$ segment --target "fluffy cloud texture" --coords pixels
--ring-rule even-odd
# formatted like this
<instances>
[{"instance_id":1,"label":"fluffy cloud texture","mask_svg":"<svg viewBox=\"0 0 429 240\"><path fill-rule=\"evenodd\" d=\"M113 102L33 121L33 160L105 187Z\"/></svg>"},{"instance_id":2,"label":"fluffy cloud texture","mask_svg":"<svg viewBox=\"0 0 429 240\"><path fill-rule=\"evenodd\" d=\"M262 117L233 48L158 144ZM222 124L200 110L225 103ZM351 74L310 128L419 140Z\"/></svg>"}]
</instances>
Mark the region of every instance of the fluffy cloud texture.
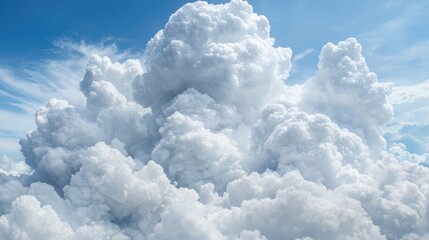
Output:
<instances>
[{"instance_id":1,"label":"fluffy cloud texture","mask_svg":"<svg viewBox=\"0 0 429 240\"><path fill-rule=\"evenodd\" d=\"M336 45L329 43L323 47L319 57L318 72L310 80L305 83L303 98L301 105L304 110L311 112L322 113L328 116L340 126L348 129L362 137L374 154L378 155L385 146L385 141L381 135L380 130L392 117L392 107L387 100L387 95L390 91L388 85L377 82L377 77L375 73L370 72L361 53L361 45L354 39L352 38L345 41L340 42Z\"/></svg>"},{"instance_id":2,"label":"fluffy cloud texture","mask_svg":"<svg viewBox=\"0 0 429 240\"><path fill-rule=\"evenodd\" d=\"M429 239L429 169L421 164L423 156L408 152L400 143L387 148L383 130L392 117L392 108L388 100L390 85L378 83L375 73L370 72L361 53L361 46L353 37L337 44L329 43L321 50L318 72L303 85L289 86L283 84L291 68L291 49L274 46L267 19L255 13L246 1L233 0L227 4L213 5L200 1L186 5L173 14L167 24L148 42L143 65L136 59L117 64L106 57L94 56L89 62L80 89L86 99L86 106L76 107L63 100L53 99L36 112L36 128L20 142L28 169L22 164L12 164L8 158L2 158L0 177L0 239L226 239L258 240L275 239Z\"/></svg>"},{"instance_id":3,"label":"fluffy cloud texture","mask_svg":"<svg viewBox=\"0 0 429 240\"><path fill-rule=\"evenodd\" d=\"M291 49L273 46L275 40L269 36L270 28L268 20L263 16L254 14L250 5L234 1L224 5L210 5L205 2L201 1L193 4L188 4L184 6L171 16L164 29L158 32L148 43L145 53L145 73L135 79L133 83L136 101L143 105L157 109L188 88L193 88L201 93L210 95L217 102L236 108L244 117L243 121L249 122L265 103L274 101L282 86L281 80L287 78L291 67Z\"/></svg>"}]
</instances>

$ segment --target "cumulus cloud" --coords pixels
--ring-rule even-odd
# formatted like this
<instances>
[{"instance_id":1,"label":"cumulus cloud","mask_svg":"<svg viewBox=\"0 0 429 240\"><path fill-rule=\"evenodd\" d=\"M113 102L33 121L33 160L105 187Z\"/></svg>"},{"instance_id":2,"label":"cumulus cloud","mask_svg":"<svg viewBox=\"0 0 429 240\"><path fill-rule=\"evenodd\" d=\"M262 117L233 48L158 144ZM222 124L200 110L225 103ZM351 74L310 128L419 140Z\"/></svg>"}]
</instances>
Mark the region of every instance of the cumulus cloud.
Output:
<instances>
[{"instance_id":1,"label":"cumulus cloud","mask_svg":"<svg viewBox=\"0 0 429 240\"><path fill-rule=\"evenodd\" d=\"M180 186L194 186L208 181L213 183L217 186L224 186L231 180L243 175L239 162L241 156L234 142L229 139L228 136L222 133L216 133L204 128L201 122L195 121L186 116L176 112L168 118L164 126L159 130L162 136L160 141L153 150L152 157L157 162L164 166L165 170L172 180L177 182Z\"/></svg>"},{"instance_id":2,"label":"cumulus cloud","mask_svg":"<svg viewBox=\"0 0 429 240\"><path fill-rule=\"evenodd\" d=\"M17 161L13 160L6 156L2 156L0 159L0 173L3 173L7 175L11 175L18 176L22 174L25 174L30 172L30 167L22 161Z\"/></svg>"},{"instance_id":3,"label":"cumulus cloud","mask_svg":"<svg viewBox=\"0 0 429 240\"><path fill-rule=\"evenodd\" d=\"M122 64L118 63L112 63L108 57L93 56L90 60L87 67L84 79L80 82L80 87L85 96L89 97L91 93L92 84L95 82L99 82L106 81L108 78L118 91L128 99L132 100L132 91L131 84L134 78L139 74L143 73L142 67L139 61L135 59L130 59Z\"/></svg>"},{"instance_id":4,"label":"cumulus cloud","mask_svg":"<svg viewBox=\"0 0 429 240\"><path fill-rule=\"evenodd\" d=\"M109 56L112 60L116 61L128 58L133 55L128 51L123 51L119 52L115 44L108 40L104 40L97 43L90 43L82 41L78 42L67 38L53 40L53 47L47 50L49 54L49 58L30 62L20 62L19 66L11 66L3 63L0 67L0 96L2 99L2 106L0 112L0 122L2 122L0 129L0 152L14 159L24 160L19 153L19 139L36 126L33 120L34 113L38 108L52 98L59 97L66 100L73 105L79 107L85 104L85 97L79 91L79 83L85 73L85 67L92 56L98 54L105 56Z\"/></svg>"},{"instance_id":5,"label":"cumulus cloud","mask_svg":"<svg viewBox=\"0 0 429 240\"><path fill-rule=\"evenodd\" d=\"M234 199L233 204L239 206L223 211L224 216L219 216L219 221L223 221L223 227L234 226L239 229L243 227L247 229L258 229L268 239L293 239L305 237L315 239L384 239L377 226L373 225L372 221L361 207L359 202L346 196L327 190L324 186L307 181L296 171L292 171L282 176L269 172L260 175L255 173L231 183L227 191L230 197Z\"/></svg>"},{"instance_id":6,"label":"cumulus cloud","mask_svg":"<svg viewBox=\"0 0 429 240\"><path fill-rule=\"evenodd\" d=\"M120 63L111 58L95 55L89 62L79 88L87 104L76 105L64 100L52 99L37 111L35 117L36 128L20 141L25 162L32 169L24 171L23 163L14 164L6 157L1 158L0 187L0 238L7 239L239 239L246 240L293 239L427 239L429 226L429 169L425 167L425 156L411 153L400 143L386 147L382 129L392 117L392 107L388 101L389 85L378 83L375 74L369 71L356 39L351 38L337 44L329 43L321 50L318 72L303 85L287 86L283 84L291 68L291 49L274 46L274 39L270 38L268 19L255 13L247 1L233 0L228 4L214 5L200 1L186 5L173 14L166 25L147 45L143 63L134 58ZM421 128L409 127L402 131L421 132Z\"/></svg>"},{"instance_id":7,"label":"cumulus cloud","mask_svg":"<svg viewBox=\"0 0 429 240\"><path fill-rule=\"evenodd\" d=\"M157 108L171 100L178 94L189 88L193 88L202 93L211 96L215 101L234 107L247 118L252 118L263 104L273 100L282 87L281 79L287 78L291 65L290 60L292 51L288 48L274 47L274 39L269 36L270 27L268 21L265 17L253 13L252 6L235 1L222 5L212 5L202 1L186 5L173 14L163 30L159 31L147 45L144 64L147 71L134 81L134 92L137 101L145 106Z\"/></svg>"},{"instance_id":8,"label":"cumulus cloud","mask_svg":"<svg viewBox=\"0 0 429 240\"><path fill-rule=\"evenodd\" d=\"M325 185L330 188L349 181L356 181L355 176L360 174L357 172L365 172L370 165L368 153L368 147L364 145L361 138L345 129L340 128L325 115L317 114L312 115L293 108L288 109L282 105L274 105L266 108L262 113L262 117L254 127L252 138L253 142L253 152L259 156L254 160L256 164L265 163L269 165L256 167L257 171L263 171L267 168L283 173L295 169L299 169L301 174L308 179Z\"/></svg>"},{"instance_id":9,"label":"cumulus cloud","mask_svg":"<svg viewBox=\"0 0 429 240\"><path fill-rule=\"evenodd\" d=\"M381 135L380 127L385 125L392 117L392 107L387 100L387 94L391 92L388 85L377 82L377 77L375 73L370 72L361 53L361 46L355 39L351 38L334 45L331 42L324 46L320 54L318 66L318 71L315 76L305 83L302 106L306 111L322 113L325 114L342 127L345 127L361 136L376 155L384 148L385 142Z\"/></svg>"}]
</instances>

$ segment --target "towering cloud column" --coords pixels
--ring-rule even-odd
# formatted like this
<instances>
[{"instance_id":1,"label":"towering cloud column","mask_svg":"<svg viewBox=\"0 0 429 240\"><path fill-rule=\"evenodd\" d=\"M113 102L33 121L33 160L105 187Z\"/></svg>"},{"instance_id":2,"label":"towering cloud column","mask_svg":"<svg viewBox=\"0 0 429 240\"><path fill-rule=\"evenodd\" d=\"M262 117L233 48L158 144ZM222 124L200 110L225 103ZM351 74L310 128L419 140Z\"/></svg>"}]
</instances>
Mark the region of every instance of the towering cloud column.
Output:
<instances>
[{"instance_id":1,"label":"towering cloud column","mask_svg":"<svg viewBox=\"0 0 429 240\"><path fill-rule=\"evenodd\" d=\"M381 133L381 129L391 118L393 113L392 107L387 101L387 96L390 91L389 85L377 82L377 77L375 73L369 71L364 58L361 53L361 46L354 38L350 38L335 45L330 43L324 46L320 54L318 66L319 70L314 77L305 83L302 106L304 110L311 112L322 113L328 116L340 126L349 129L363 138L368 145L375 156L379 156L380 152L385 146L385 141Z\"/></svg>"},{"instance_id":2,"label":"towering cloud column","mask_svg":"<svg viewBox=\"0 0 429 240\"><path fill-rule=\"evenodd\" d=\"M216 189L223 189L229 181L243 175L241 163L243 156L237 148L237 143L231 136L237 127L244 124L249 126L255 122L262 107L266 104L275 102L284 86L282 80L287 79L291 66L291 49L274 46L274 39L269 36L270 28L267 18L253 13L252 7L246 2L235 0L223 5L212 5L202 1L186 5L173 14L163 30L159 31L147 45L145 53L145 72L133 81L134 97L138 103L151 108L160 128L161 139L151 155L154 161L162 165L171 179L178 182L179 186L194 186L209 182L215 183Z\"/></svg>"},{"instance_id":3,"label":"towering cloud column","mask_svg":"<svg viewBox=\"0 0 429 240\"><path fill-rule=\"evenodd\" d=\"M173 14L163 30L159 31L147 45L145 53L145 67L147 71L134 81L134 95L136 100L143 105L151 108L155 111L161 106L172 100L176 95L190 88L194 89L201 93L208 95L217 102L235 107L245 121L252 121L259 110L265 103L274 101L282 89L282 79L287 79L291 66L291 52L290 48L273 47L274 39L269 36L270 28L268 20L263 16L255 14L251 6L244 1L234 0L229 3L221 5L212 5L202 1L186 5Z\"/></svg>"}]
</instances>

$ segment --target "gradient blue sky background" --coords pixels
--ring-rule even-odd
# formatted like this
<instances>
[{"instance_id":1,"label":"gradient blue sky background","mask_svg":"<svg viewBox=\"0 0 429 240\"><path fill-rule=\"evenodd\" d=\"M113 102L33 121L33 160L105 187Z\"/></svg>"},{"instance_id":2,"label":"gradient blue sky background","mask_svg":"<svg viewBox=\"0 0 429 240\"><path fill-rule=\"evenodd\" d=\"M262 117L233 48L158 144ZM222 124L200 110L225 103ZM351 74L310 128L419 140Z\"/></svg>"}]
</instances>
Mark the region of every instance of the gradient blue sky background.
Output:
<instances>
[{"instance_id":1,"label":"gradient blue sky background","mask_svg":"<svg viewBox=\"0 0 429 240\"><path fill-rule=\"evenodd\" d=\"M2 0L0 6L0 155L7 155L16 159L20 158L18 140L34 127L33 115L37 108L42 105L51 97L65 98L76 104L83 104L76 87L83 75L86 62L93 53L103 54L120 61L128 57L141 58L146 43L156 32L162 28L172 13L188 1L178 0L161 0L153 1L131 0L125 1L77 0L73 1L57 0L43 0L39 1L25 0ZM291 76L287 83L301 83L311 76L317 68L318 55L322 46L329 42L336 43L349 37L356 37L363 47L363 53L371 70L378 75L379 81L392 82L397 86L417 84L429 79L429 2L424 0L408 1L404 0L400 1L351 0L347 1L285 0L249 0L257 13L265 15L271 23L271 34L276 40L276 45L292 48L294 55ZM406 120L427 124L426 117ZM212 3L223 3L228 1L208 1Z\"/></svg>"}]
</instances>

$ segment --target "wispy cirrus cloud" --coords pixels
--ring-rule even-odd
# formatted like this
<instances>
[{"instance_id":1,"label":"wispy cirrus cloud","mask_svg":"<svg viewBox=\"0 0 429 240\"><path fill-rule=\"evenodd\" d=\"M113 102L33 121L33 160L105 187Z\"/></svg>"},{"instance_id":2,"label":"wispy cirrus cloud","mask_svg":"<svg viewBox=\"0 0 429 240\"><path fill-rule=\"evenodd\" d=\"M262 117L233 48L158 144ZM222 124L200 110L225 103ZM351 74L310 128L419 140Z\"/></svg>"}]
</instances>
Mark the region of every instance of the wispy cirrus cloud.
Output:
<instances>
[{"instance_id":1,"label":"wispy cirrus cloud","mask_svg":"<svg viewBox=\"0 0 429 240\"><path fill-rule=\"evenodd\" d=\"M288 84L292 85L296 83L301 83L309 78L313 73L314 71L315 70L308 66L308 62L306 62L311 54L314 53L314 48L308 48L296 54L294 54L291 61L293 65L293 67L290 74L290 78L286 81L286 84Z\"/></svg>"},{"instance_id":2,"label":"wispy cirrus cloud","mask_svg":"<svg viewBox=\"0 0 429 240\"><path fill-rule=\"evenodd\" d=\"M297 54L293 57L292 62L295 63L301 60L308 55L312 53L313 53L314 49L312 47L311 49L307 49L302 52Z\"/></svg>"},{"instance_id":3,"label":"wispy cirrus cloud","mask_svg":"<svg viewBox=\"0 0 429 240\"><path fill-rule=\"evenodd\" d=\"M386 138L392 142L404 144L408 151L421 154L429 152L429 130L429 79L418 84L404 85L397 85L392 88L392 93L389 97L390 102L393 104L395 112L395 117L387 130Z\"/></svg>"},{"instance_id":4,"label":"wispy cirrus cloud","mask_svg":"<svg viewBox=\"0 0 429 240\"><path fill-rule=\"evenodd\" d=\"M429 10L429 3L426 1L415 1L411 2L395 1L387 1L384 7L385 11L393 13L380 24L376 27L362 33L357 36L362 42L365 47L364 51L370 66L374 68L381 81L389 81L403 85L420 82L429 78L429 71L426 67L429 63L429 43L428 39L429 35L426 30L428 22L426 17Z\"/></svg>"},{"instance_id":5,"label":"wispy cirrus cloud","mask_svg":"<svg viewBox=\"0 0 429 240\"><path fill-rule=\"evenodd\" d=\"M429 98L427 92L429 88L429 69L425 66L429 66L429 35L426 30L429 23L427 16L429 5L428 1L418 1L408 2L392 0L384 3L384 9L380 9L380 15L385 20L376 26L358 35L363 44L367 62L376 72L381 82L393 82L392 94L388 97L394 108L394 117L386 131L385 136L390 143L397 143L404 144L407 150L413 153L421 154L429 150L427 131L422 131L429 126L429 110L428 106ZM392 13L387 16L381 11Z\"/></svg>"}]
</instances>

